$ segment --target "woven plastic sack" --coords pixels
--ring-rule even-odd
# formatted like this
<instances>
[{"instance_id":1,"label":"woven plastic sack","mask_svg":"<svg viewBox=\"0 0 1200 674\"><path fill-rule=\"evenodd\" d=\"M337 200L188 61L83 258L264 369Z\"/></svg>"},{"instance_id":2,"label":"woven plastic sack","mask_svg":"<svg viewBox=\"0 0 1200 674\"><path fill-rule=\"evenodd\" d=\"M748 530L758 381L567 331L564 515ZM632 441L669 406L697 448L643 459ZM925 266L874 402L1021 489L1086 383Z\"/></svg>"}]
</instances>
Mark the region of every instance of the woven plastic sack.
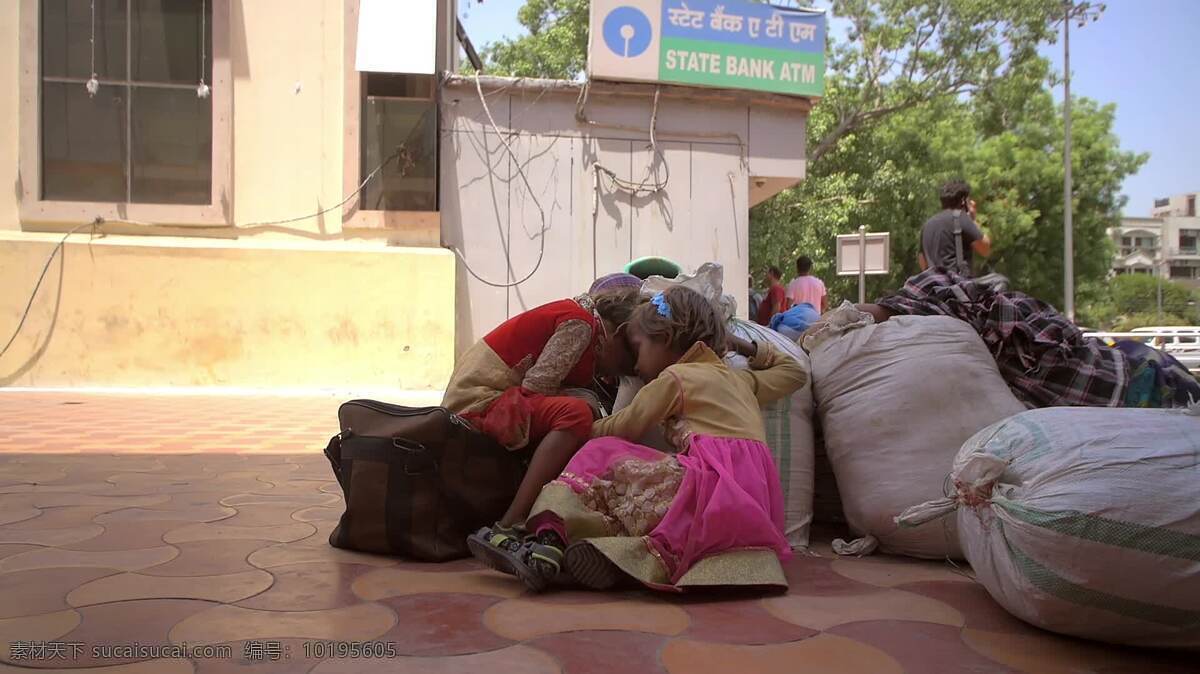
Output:
<instances>
[{"instance_id":1,"label":"woven plastic sack","mask_svg":"<svg viewBox=\"0 0 1200 674\"><path fill-rule=\"evenodd\" d=\"M915 528L900 529L893 520L905 507L944 495L943 482L962 443L981 429L1025 410L1006 385L984 343L967 323L949 317L899 316L879 324L847 304L823 317L822 321L809 329L804 341L812 362L814 396L828 457L832 466L850 529L857 537L875 537L882 552L927 558L963 557L954 523L951 519ZM855 546L851 540L845 550L870 550L868 542Z\"/></svg>"},{"instance_id":2,"label":"woven plastic sack","mask_svg":"<svg viewBox=\"0 0 1200 674\"><path fill-rule=\"evenodd\" d=\"M960 538L976 576L995 600L1019 618L1047 630L1097 640L1143 646L1200 648L1200 451L1200 408L1173 410L1087 408L1047 408L1026 412L981 431L964 444L952 468L953 496L908 509L898 521L909 526L931 521L956 510Z\"/></svg>"}]
</instances>

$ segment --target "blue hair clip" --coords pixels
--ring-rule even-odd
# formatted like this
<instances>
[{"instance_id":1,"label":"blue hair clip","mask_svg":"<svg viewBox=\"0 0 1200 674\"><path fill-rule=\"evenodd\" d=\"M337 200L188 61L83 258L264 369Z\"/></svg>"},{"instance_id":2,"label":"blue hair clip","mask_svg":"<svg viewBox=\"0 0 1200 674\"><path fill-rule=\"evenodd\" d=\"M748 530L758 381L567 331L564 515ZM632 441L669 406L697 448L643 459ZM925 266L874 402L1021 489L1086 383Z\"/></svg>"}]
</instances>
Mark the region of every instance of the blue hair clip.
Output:
<instances>
[{"instance_id":1,"label":"blue hair clip","mask_svg":"<svg viewBox=\"0 0 1200 674\"><path fill-rule=\"evenodd\" d=\"M663 317L668 319L672 318L671 307L661 291L652 297L650 301L652 305L654 305L658 314Z\"/></svg>"}]
</instances>

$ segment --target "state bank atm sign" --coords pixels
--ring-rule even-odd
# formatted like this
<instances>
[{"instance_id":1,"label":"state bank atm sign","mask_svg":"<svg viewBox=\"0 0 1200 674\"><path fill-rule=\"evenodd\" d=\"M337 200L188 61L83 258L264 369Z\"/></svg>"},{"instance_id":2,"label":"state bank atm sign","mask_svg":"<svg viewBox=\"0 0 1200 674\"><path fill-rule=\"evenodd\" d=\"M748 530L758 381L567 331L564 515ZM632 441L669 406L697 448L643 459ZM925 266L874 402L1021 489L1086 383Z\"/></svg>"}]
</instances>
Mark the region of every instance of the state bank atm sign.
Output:
<instances>
[{"instance_id":1,"label":"state bank atm sign","mask_svg":"<svg viewBox=\"0 0 1200 674\"><path fill-rule=\"evenodd\" d=\"M591 0L589 47L589 73L592 78L670 83L762 91L803 96L822 96L824 85L826 17L820 10L798 10L747 2L720 0Z\"/></svg>"}]
</instances>

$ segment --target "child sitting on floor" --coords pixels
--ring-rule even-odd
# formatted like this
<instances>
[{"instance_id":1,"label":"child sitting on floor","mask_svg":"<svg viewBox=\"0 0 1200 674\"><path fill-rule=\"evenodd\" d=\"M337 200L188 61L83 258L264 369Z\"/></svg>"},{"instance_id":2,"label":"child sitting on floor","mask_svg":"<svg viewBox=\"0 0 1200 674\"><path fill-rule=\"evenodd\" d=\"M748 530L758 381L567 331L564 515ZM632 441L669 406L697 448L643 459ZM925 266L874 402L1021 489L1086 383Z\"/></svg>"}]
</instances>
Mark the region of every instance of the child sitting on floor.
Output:
<instances>
[{"instance_id":1,"label":"child sitting on floor","mask_svg":"<svg viewBox=\"0 0 1200 674\"><path fill-rule=\"evenodd\" d=\"M626 409L593 424L592 439L577 452L557 479L543 487L525 527L532 534L519 545L475 535L469 542L473 555L494 569L519 576L533 591L545 590L562 570L586 588L608 589L630 576L651 588L677 591L690 587L725 585L787 586L780 562L791 554L783 533L783 499L779 476L766 444L760 405L793 394L809 376L799 363L769 347L730 339L711 304L696 292L679 286L659 294L636 310L629 321L629 337L637 357L636 371L647 383ZM636 444L654 424L661 424L677 453L667 454ZM752 371L730 370L719 356L730 342L751 359Z\"/></svg>"}]
</instances>

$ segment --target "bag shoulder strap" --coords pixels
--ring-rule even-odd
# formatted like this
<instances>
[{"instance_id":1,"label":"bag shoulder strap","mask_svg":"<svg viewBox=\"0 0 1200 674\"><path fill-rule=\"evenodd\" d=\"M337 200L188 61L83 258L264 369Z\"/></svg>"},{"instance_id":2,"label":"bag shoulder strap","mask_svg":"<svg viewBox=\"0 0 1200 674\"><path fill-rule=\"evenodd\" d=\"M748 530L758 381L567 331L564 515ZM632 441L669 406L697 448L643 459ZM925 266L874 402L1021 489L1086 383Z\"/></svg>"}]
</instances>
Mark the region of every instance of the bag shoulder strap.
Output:
<instances>
[{"instance_id":1,"label":"bag shoulder strap","mask_svg":"<svg viewBox=\"0 0 1200 674\"><path fill-rule=\"evenodd\" d=\"M967 273L964 269L965 265L963 246L962 228L960 219L962 214L962 210L956 209L954 212L954 227L953 231L955 239L955 260L956 272L963 274Z\"/></svg>"}]
</instances>

